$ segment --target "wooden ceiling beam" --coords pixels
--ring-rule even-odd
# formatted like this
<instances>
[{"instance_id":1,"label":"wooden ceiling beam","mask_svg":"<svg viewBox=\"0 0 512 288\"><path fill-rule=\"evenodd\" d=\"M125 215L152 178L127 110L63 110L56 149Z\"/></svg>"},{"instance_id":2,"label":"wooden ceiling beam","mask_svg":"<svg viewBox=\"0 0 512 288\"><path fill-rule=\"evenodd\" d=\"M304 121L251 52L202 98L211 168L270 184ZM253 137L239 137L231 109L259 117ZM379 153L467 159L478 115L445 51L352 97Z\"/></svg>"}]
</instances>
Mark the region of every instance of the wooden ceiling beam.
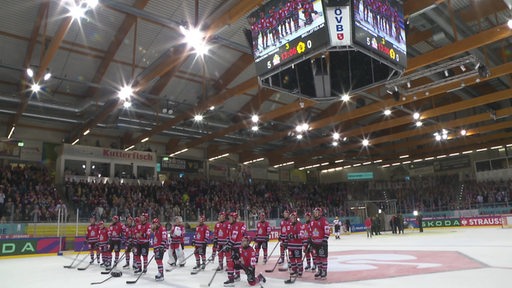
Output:
<instances>
[{"instance_id":1,"label":"wooden ceiling beam","mask_svg":"<svg viewBox=\"0 0 512 288\"><path fill-rule=\"evenodd\" d=\"M409 59L407 65L406 72L410 72L422 67L453 57L461 53L468 51L502 40L512 37L512 29L508 28L507 23L484 31L438 49L433 50L416 57Z\"/></svg>"},{"instance_id":2,"label":"wooden ceiling beam","mask_svg":"<svg viewBox=\"0 0 512 288\"><path fill-rule=\"evenodd\" d=\"M466 23L475 22L473 21L478 21L483 18L487 17L504 10L507 10L508 8L504 1L472 1L471 4L459 12L459 19Z\"/></svg>"}]
</instances>

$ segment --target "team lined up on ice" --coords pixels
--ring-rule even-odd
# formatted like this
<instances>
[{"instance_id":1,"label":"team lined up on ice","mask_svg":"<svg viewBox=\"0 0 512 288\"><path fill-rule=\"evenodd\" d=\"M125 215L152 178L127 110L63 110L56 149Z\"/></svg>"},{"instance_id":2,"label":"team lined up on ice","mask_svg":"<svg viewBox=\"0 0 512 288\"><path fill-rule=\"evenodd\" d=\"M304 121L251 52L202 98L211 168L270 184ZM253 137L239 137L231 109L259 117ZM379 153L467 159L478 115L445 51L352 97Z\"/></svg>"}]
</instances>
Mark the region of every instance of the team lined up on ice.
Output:
<instances>
[{"instance_id":1,"label":"team lined up on ice","mask_svg":"<svg viewBox=\"0 0 512 288\"><path fill-rule=\"evenodd\" d=\"M245 222L238 221L238 214L234 212L228 213L220 212L213 231L205 224L205 217L201 216L193 237L192 245L194 249L193 253L185 258L184 247L185 228L180 216L175 217L175 222L164 227L158 218L154 218L150 225L148 213L144 213L139 217L128 217L125 224L121 223L118 216L113 216L111 225L107 228L103 221L96 222L95 217L91 217L86 236L90 257L90 264L100 263L100 255L103 262L99 265L109 270L123 259L119 257L121 248L125 247L123 268L129 269L131 262L135 274L146 273L149 265L148 256L151 245L158 270L155 280L160 281L164 280L164 257L167 251L167 263L170 267L168 271L184 266L187 259L193 255L195 256L195 265L191 274L204 270L206 265L218 259L216 271L224 271L224 260L226 264L227 279L224 283L224 287L233 287L236 281L240 281L240 270L244 271L250 286L267 281L260 272L256 277L256 268L261 250L263 254L263 265L267 262L279 244L280 255L273 269L266 272L272 272L278 264L283 264L279 271L289 271L291 278L284 283L292 283L306 271L316 272L315 279L327 279L328 240L330 235L330 226L321 208L314 208L313 216L309 212L304 215L304 224L300 221L296 212L284 211L280 227L279 242L269 254L268 249L269 238L272 228L266 219L264 213L260 213L255 238L251 239L247 234ZM211 256L207 259L206 251L210 242L213 243ZM255 243L254 249L250 244L253 239Z\"/></svg>"}]
</instances>

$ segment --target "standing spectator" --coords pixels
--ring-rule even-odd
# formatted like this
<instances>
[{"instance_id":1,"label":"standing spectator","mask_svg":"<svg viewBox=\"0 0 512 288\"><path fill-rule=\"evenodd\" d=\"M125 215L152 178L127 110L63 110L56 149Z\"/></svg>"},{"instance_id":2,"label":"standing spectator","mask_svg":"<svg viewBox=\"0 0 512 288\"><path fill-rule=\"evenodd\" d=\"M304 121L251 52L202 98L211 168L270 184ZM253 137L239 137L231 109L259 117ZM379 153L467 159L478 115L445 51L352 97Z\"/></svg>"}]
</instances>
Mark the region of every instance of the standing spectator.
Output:
<instances>
[{"instance_id":1,"label":"standing spectator","mask_svg":"<svg viewBox=\"0 0 512 288\"><path fill-rule=\"evenodd\" d=\"M340 221L338 216L336 216L333 222L334 230L335 239L340 239L340 233L341 225L341 221Z\"/></svg>"},{"instance_id":2,"label":"standing spectator","mask_svg":"<svg viewBox=\"0 0 512 288\"><path fill-rule=\"evenodd\" d=\"M423 231L422 218L423 218L422 214L418 213L418 215L416 217L417 224L419 229L419 232L422 233Z\"/></svg>"},{"instance_id":3,"label":"standing spectator","mask_svg":"<svg viewBox=\"0 0 512 288\"><path fill-rule=\"evenodd\" d=\"M67 206L61 201L63 200L59 200L58 203L55 208L55 212L57 215L57 217L61 216L61 221L63 222L67 222L68 217L68 213Z\"/></svg>"},{"instance_id":4,"label":"standing spectator","mask_svg":"<svg viewBox=\"0 0 512 288\"><path fill-rule=\"evenodd\" d=\"M365 221L365 225L367 234L367 238L372 238L372 233L373 235L372 228L372 221L371 217L367 217Z\"/></svg>"}]
</instances>

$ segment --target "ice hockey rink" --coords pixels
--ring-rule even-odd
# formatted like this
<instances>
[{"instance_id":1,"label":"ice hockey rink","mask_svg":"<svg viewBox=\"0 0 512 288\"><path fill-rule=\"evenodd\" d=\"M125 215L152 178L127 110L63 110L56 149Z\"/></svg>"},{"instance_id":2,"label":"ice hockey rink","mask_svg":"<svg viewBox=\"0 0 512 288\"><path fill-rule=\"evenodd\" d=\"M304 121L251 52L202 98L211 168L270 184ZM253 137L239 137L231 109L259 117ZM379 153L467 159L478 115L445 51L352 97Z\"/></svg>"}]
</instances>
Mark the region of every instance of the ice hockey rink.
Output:
<instances>
[{"instance_id":1,"label":"ice hockey rink","mask_svg":"<svg viewBox=\"0 0 512 288\"><path fill-rule=\"evenodd\" d=\"M405 231L405 235L394 235L387 232L369 239L362 233L345 234L337 241L332 235L329 241L329 263L327 280L315 280L312 272L307 272L293 284L284 284L284 280L288 278L287 272L279 272L277 268L273 273L265 273L264 269L271 269L277 259L278 249L266 265L258 264L256 273L263 272L267 279L267 283L261 283L263 287L312 287L316 285L324 287L371 287L416 288L427 287L432 288L451 287L478 288L511 287L512 275L512 229L492 228L463 228L425 229L425 233L420 233L416 230ZM54 288L69 287L180 287L206 287L213 275L217 263L207 265L205 270L195 275L190 274L195 263L192 256L184 267L165 274L165 281L155 282L156 264L152 262L147 274L143 275L136 284L127 284L126 281L135 280L132 270L124 270L121 277L109 279L102 284L92 285L90 283L104 280L110 276L102 274L99 266L94 265L83 271L63 268L75 259L75 253L67 252L61 256L53 255L10 258L0 258L0 287L50 287ZM227 278L226 272L218 272L210 287L223 287L223 283ZM249 287L242 271L242 282L236 282L235 287ZM192 252L192 248L186 248L186 255ZM269 246L273 248L276 242L271 242ZM212 252L209 247L208 255ZM82 254L77 259L83 258Z\"/></svg>"}]
</instances>

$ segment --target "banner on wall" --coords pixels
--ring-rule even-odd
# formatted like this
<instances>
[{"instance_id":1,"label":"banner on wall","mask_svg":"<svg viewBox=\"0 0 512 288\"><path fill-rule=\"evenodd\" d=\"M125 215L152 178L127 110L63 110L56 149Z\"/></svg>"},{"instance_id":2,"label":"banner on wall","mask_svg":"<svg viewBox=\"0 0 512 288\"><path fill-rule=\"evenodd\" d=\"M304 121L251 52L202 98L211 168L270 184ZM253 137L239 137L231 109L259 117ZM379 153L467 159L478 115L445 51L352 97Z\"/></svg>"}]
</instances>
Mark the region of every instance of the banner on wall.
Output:
<instances>
[{"instance_id":1,"label":"banner on wall","mask_svg":"<svg viewBox=\"0 0 512 288\"><path fill-rule=\"evenodd\" d=\"M57 253L59 250L59 242L60 238L56 237L52 237L50 238L36 238L14 239L0 239L0 256L8 256L19 255L34 254Z\"/></svg>"},{"instance_id":2,"label":"banner on wall","mask_svg":"<svg viewBox=\"0 0 512 288\"><path fill-rule=\"evenodd\" d=\"M82 158L97 159L112 160L135 161L139 164L151 163L152 168L156 161L156 157L154 152L144 151L127 151L116 149L76 145L63 144L62 155L65 155L67 157Z\"/></svg>"}]
</instances>

